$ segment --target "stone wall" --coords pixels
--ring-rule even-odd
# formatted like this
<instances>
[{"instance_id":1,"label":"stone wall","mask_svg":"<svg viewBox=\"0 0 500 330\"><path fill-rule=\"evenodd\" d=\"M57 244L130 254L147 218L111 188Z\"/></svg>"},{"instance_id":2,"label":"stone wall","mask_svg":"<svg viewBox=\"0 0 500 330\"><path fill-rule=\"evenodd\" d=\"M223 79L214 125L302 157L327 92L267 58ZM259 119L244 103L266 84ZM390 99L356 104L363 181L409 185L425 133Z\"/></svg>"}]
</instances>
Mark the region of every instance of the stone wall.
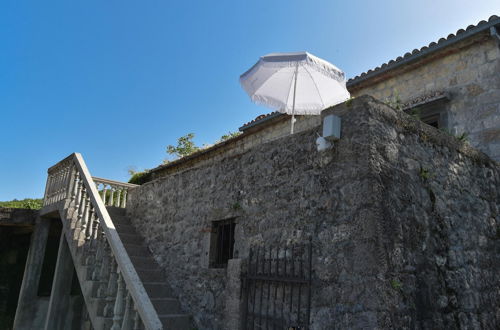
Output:
<instances>
[{"instance_id":1,"label":"stone wall","mask_svg":"<svg viewBox=\"0 0 500 330\"><path fill-rule=\"evenodd\" d=\"M498 165L486 156L454 138L368 97L361 97L328 110L342 117L342 136L333 149L322 152L316 150L315 142L320 126L249 148L244 152L181 170L138 187L131 193L127 211L133 223L144 237L186 310L192 313L200 329L234 329L235 286L234 263L227 269L209 269L210 231L212 221L236 217L235 257L245 262L251 245L288 244L313 238L313 291L311 322L312 329L381 328L466 328L480 324L486 329L500 324L499 316L499 280L494 276L500 263L494 251L499 248L498 219L500 173Z\"/></svg>"},{"instance_id":2,"label":"stone wall","mask_svg":"<svg viewBox=\"0 0 500 330\"><path fill-rule=\"evenodd\" d=\"M388 74L359 85L351 85L349 89L353 97L366 94L382 100L390 100L398 95L403 103L418 97L442 90L450 95L450 102L443 107L447 117L447 127L454 134L468 133L471 144L486 153L495 160L500 161L500 48L498 42L486 31L455 45L417 62L392 71Z\"/></svg>"},{"instance_id":3,"label":"stone wall","mask_svg":"<svg viewBox=\"0 0 500 330\"><path fill-rule=\"evenodd\" d=\"M250 149L267 142L282 138L290 134L290 116L282 116L272 119L247 130L237 137L193 154L171 162L165 165L161 165L150 172L148 180L156 179L166 175L186 169L205 165L219 161L230 156L235 156L243 153ZM321 122L321 116L296 116L295 131L297 133L308 130L318 126Z\"/></svg>"}]
</instances>

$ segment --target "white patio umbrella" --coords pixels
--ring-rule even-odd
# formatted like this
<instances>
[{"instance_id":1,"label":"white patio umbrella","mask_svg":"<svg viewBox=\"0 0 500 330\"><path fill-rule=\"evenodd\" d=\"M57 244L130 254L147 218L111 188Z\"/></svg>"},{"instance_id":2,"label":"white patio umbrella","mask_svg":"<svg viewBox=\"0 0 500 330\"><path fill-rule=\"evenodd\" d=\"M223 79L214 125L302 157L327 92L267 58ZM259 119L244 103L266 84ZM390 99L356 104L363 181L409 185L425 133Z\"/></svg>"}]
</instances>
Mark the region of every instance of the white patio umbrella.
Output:
<instances>
[{"instance_id":1,"label":"white patio umbrella","mask_svg":"<svg viewBox=\"0 0 500 330\"><path fill-rule=\"evenodd\" d=\"M334 65L307 52L297 52L295 53L274 53L261 57L257 63L246 72L240 76L240 82L243 88L255 103L269 107L280 112L292 115L291 134L293 134L295 115L318 115L324 109L344 101L350 97L349 93L346 88L345 74Z\"/></svg>"}]
</instances>

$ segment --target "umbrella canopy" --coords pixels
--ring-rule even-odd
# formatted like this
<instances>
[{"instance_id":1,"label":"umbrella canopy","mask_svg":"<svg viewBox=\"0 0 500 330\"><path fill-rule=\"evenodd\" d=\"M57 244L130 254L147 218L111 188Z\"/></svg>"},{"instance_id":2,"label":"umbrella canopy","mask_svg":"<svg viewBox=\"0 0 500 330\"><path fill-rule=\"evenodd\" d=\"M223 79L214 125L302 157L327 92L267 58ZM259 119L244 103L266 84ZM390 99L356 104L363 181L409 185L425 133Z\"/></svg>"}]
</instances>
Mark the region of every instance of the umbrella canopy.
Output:
<instances>
[{"instance_id":1,"label":"umbrella canopy","mask_svg":"<svg viewBox=\"0 0 500 330\"><path fill-rule=\"evenodd\" d=\"M274 53L261 57L257 63L246 72L240 76L240 82L243 88L255 103L266 106L284 113L306 115L317 115L324 109L344 101L350 97L349 93L346 88L345 74L332 64L306 52L297 52L295 53Z\"/></svg>"}]
</instances>

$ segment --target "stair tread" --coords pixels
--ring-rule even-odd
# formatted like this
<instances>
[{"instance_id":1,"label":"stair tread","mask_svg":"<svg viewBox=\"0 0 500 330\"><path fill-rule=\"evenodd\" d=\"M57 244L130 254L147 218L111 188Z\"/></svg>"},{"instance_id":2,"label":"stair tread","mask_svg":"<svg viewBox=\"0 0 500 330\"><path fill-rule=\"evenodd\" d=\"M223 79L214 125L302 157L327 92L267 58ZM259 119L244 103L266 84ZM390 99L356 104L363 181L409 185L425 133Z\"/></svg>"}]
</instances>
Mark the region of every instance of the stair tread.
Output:
<instances>
[{"instance_id":1,"label":"stair tread","mask_svg":"<svg viewBox=\"0 0 500 330\"><path fill-rule=\"evenodd\" d=\"M192 322L190 314L183 312L180 306L179 300L173 295L173 291L166 279L165 273L155 260L144 239L137 231L135 227L127 216L125 209L107 206L107 208L117 232L142 283L165 329L191 329Z\"/></svg>"},{"instance_id":2,"label":"stair tread","mask_svg":"<svg viewBox=\"0 0 500 330\"><path fill-rule=\"evenodd\" d=\"M161 314L157 315L161 318L168 317L189 317L189 314L185 313L181 313L183 314Z\"/></svg>"}]
</instances>

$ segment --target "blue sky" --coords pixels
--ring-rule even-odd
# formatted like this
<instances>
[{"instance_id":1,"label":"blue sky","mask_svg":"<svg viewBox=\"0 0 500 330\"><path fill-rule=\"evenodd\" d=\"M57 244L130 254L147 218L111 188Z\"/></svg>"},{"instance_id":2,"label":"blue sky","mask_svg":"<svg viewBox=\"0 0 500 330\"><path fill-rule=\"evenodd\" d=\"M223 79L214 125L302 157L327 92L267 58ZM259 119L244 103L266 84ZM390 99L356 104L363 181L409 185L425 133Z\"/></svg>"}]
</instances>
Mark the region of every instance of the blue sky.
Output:
<instances>
[{"instance_id":1,"label":"blue sky","mask_svg":"<svg viewBox=\"0 0 500 330\"><path fill-rule=\"evenodd\" d=\"M157 0L129 1L123 0L43 1L1 0L0 8L0 200L21 199L27 197L42 197L46 178L46 169L72 152L81 152L92 175L123 181L128 180L127 168L134 167L139 170L158 166L166 156L165 148L187 133L194 131L196 144L212 143L229 131L235 131L244 123L269 110L252 104L239 85L238 76L256 62L259 56L272 52L308 51L335 64L352 77L391 59L495 14L500 15L500 1L382 1L298 1L293 0L283 1L161 1Z\"/></svg>"}]
</instances>

